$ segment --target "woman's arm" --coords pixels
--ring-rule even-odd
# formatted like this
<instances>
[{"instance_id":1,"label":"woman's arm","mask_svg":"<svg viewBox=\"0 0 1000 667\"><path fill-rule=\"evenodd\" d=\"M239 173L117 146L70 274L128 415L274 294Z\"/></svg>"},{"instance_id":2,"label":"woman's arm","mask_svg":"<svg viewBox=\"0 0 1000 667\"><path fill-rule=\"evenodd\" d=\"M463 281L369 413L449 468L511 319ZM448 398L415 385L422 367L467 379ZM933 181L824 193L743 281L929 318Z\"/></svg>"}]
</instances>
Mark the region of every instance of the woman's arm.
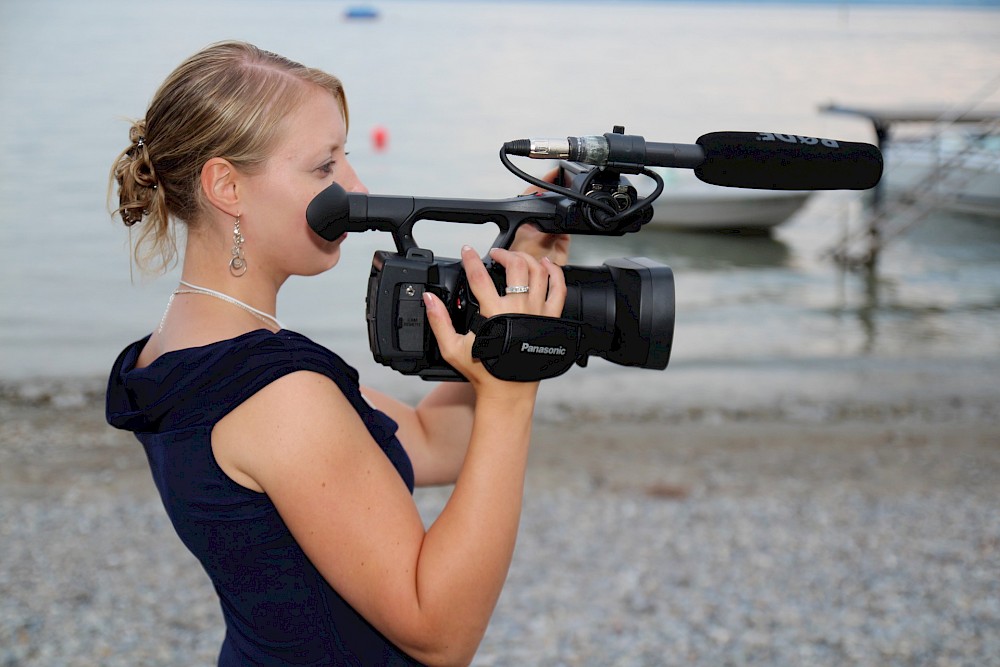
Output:
<instances>
[{"instance_id":1,"label":"woman's arm","mask_svg":"<svg viewBox=\"0 0 1000 667\"><path fill-rule=\"evenodd\" d=\"M470 357L473 334L457 335L441 301L430 298L427 303L429 320L445 359L463 373L476 393L468 445L452 496L434 523L426 531L406 486L339 389L326 377L306 371L292 373L268 385L221 421L213 433L213 450L226 471L234 470L268 494L299 544L329 583L363 616L404 651L427 664L468 664L480 643L509 569L519 522L525 471L537 384L498 381ZM498 296L479 258L470 249L462 251L467 273L485 316L510 311L549 315L561 313L566 288L561 273L554 265L499 250L494 256L519 283L532 286L529 295Z\"/></svg>"},{"instance_id":2,"label":"woman's arm","mask_svg":"<svg viewBox=\"0 0 1000 667\"><path fill-rule=\"evenodd\" d=\"M475 390L466 382L443 382L427 394L415 408L381 392L366 387L363 391L364 395L375 407L389 415L399 426L397 436L407 452L414 470L416 486L446 485L455 483L462 465L471 436L476 400Z\"/></svg>"}]
</instances>

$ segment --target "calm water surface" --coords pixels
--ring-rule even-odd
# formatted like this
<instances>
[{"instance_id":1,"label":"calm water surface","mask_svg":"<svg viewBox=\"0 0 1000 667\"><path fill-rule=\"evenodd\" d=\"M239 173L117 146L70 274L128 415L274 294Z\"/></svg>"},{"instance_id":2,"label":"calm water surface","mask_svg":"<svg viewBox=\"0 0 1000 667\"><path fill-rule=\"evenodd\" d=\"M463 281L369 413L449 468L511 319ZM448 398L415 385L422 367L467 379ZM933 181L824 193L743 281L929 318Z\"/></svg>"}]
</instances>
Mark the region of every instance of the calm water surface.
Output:
<instances>
[{"instance_id":1,"label":"calm water surface","mask_svg":"<svg viewBox=\"0 0 1000 667\"><path fill-rule=\"evenodd\" d=\"M632 3L382 2L382 20L363 24L342 21L343 4L308 0L145 3L13 0L0 6L0 379L103 375L122 345L147 333L157 322L177 277L130 280L126 230L110 221L105 206L107 169L127 140L128 118L141 116L157 85L181 59L210 42L237 37L332 71L346 82L351 108L351 159L372 193L494 198L512 195L524 187L500 165L495 154L503 141L522 137L604 133L617 123L650 140L691 143L702 133L717 130L762 130L871 141L870 128L860 121L817 113L817 106L830 101L874 105L917 103L960 104L975 97L1000 107L1000 93L985 88L1000 73L1000 10L829 5ZM964 218L933 216L889 249L877 282L842 273L820 256L852 223L857 204L848 193L821 194L771 238L644 232L624 239L577 239L573 263L598 264L610 257L643 254L673 266L677 282L677 328L671 370L621 372L603 361L569 375L596 399L608 381L623 382L643 395L658 396L672 375L702 368L734 367L939 362L972 365L995 358L1000 346L1000 225ZM393 246L388 235L352 234L338 268L320 277L290 281L277 313L286 324L336 349L377 383L421 382L394 374L371 362L364 327L364 290L372 251ZM485 251L492 232L471 226L433 225L421 243L448 257L468 240ZM376 153L368 139L375 125L389 130L389 150ZM538 174L548 166L534 161L525 167Z\"/></svg>"}]
</instances>

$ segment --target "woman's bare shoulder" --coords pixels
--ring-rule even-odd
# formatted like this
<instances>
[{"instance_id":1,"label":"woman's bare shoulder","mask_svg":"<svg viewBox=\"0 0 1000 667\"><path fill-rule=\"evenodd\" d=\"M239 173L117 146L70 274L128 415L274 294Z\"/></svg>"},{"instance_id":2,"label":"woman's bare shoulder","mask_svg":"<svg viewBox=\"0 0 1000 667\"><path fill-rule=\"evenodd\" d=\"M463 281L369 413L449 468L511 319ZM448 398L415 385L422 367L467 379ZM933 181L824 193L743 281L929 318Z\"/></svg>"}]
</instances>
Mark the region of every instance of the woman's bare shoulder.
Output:
<instances>
[{"instance_id":1,"label":"woman's bare shoulder","mask_svg":"<svg viewBox=\"0 0 1000 667\"><path fill-rule=\"evenodd\" d=\"M289 373L271 382L247 399L216 424L212 434L212 447L219 465L235 482L257 491L265 490L268 478L285 471L293 475L299 462L308 461L314 453L336 447L340 435L350 434L350 438L371 438L356 412L333 380L317 372L302 370Z\"/></svg>"}]
</instances>

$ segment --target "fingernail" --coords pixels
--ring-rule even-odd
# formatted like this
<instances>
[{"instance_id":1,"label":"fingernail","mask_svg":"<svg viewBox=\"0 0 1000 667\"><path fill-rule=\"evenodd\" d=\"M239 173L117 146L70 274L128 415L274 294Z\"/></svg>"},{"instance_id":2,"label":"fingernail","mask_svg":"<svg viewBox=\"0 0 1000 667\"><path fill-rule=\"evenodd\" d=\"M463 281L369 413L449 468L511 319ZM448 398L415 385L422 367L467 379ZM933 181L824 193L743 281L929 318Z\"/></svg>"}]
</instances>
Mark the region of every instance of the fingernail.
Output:
<instances>
[{"instance_id":1,"label":"fingernail","mask_svg":"<svg viewBox=\"0 0 1000 667\"><path fill-rule=\"evenodd\" d=\"M434 301L431 292L424 292L422 296L423 296L423 300L426 308L430 309L434 307Z\"/></svg>"},{"instance_id":2,"label":"fingernail","mask_svg":"<svg viewBox=\"0 0 1000 667\"><path fill-rule=\"evenodd\" d=\"M462 247L462 251L465 252L469 252L473 251L473 248L469 245L463 245Z\"/></svg>"}]
</instances>

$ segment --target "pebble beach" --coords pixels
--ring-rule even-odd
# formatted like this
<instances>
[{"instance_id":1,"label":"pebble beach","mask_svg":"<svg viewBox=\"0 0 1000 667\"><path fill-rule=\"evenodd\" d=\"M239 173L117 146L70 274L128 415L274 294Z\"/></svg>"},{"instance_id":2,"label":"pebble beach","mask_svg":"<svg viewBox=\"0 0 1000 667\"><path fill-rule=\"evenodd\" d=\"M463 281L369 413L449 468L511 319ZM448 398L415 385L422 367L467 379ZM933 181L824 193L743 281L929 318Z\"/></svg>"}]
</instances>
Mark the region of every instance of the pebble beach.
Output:
<instances>
[{"instance_id":1,"label":"pebble beach","mask_svg":"<svg viewBox=\"0 0 1000 667\"><path fill-rule=\"evenodd\" d=\"M787 398L770 410L705 409L630 416L579 412L572 415L542 400L536 427L519 543L508 583L474 665L656 666L663 665L1000 665L1000 410L996 395L979 390L950 398L882 393L883 402L855 410L842 398L820 410L790 409ZM173 533L150 479L141 447L130 437L104 425L101 382L41 382L0 385L0 666L213 665L224 632L217 601L206 575ZM416 499L429 522L447 499L448 489L418 489Z\"/></svg>"}]
</instances>

